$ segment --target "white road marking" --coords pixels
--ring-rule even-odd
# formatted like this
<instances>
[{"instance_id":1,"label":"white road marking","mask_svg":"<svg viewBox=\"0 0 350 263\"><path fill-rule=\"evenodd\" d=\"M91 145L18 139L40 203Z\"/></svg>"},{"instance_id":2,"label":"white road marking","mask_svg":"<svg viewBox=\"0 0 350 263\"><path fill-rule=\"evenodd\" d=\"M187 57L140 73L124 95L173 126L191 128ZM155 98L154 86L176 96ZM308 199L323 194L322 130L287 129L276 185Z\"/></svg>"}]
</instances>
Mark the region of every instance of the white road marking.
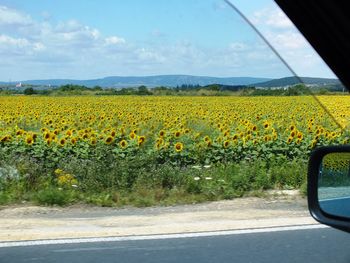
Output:
<instances>
[{"instance_id":1,"label":"white road marking","mask_svg":"<svg viewBox=\"0 0 350 263\"><path fill-rule=\"evenodd\" d=\"M0 242L0 248L9 247L18 247L44 245L72 244L86 243L103 242L133 241L148 240L171 239L184 238L207 237L216 236L235 235L246 234L263 233L276 232L287 231L304 230L313 229L330 228L324 225L318 224L311 224L309 225L301 225L291 226L273 227L261 228L249 229L235 230L215 231L203 232L189 233L169 234L147 235L133 236L111 237L83 238L61 239L45 240L23 241L4 242Z\"/></svg>"},{"instance_id":2,"label":"white road marking","mask_svg":"<svg viewBox=\"0 0 350 263\"><path fill-rule=\"evenodd\" d=\"M350 197L348 196L344 197L337 197L325 199L319 199L319 202L331 201L344 200L348 199L349 201Z\"/></svg>"}]
</instances>

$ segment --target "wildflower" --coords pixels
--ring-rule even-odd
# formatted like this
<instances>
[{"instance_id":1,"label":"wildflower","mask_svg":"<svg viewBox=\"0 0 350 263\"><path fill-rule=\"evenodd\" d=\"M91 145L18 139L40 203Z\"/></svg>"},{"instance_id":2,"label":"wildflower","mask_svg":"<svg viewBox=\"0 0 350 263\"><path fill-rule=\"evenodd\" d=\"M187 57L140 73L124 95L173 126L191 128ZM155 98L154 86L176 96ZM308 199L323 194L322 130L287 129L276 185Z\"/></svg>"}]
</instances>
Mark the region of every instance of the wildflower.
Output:
<instances>
[{"instance_id":1,"label":"wildflower","mask_svg":"<svg viewBox=\"0 0 350 263\"><path fill-rule=\"evenodd\" d=\"M135 139L136 138L136 134L133 132L132 131L129 135L130 140L131 139Z\"/></svg>"},{"instance_id":2,"label":"wildflower","mask_svg":"<svg viewBox=\"0 0 350 263\"><path fill-rule=\"evenodd\" d=\"M97 139L95 137L91 137L90 142L91 145L96 145L97 143Z\"/></svg>"},{"instance_id":3,"label":"wildflower","mask_svg":"<svg viewBox=\"0 0 350 263\"><path fill-rule=\"evenodd\" d=\"M32 136L30 135L28 135L25 140L26 144L28 145L32 145L34 142L34 140Z\"/></svg>"},{"instance_id":4,"label":"wildflower","mask_svg":"<svg viewBox=\"0 0 350 263\"><path fill-rule=\"evenodd\" d=\"M105 140L105 143L108 145L112 144L114 142L114 138L112 136L108 136Z\"/></svg>"},{"instance_id":5,"label":"wildflower","mask_svg":"<svg viewBox=\"0 0 350 263\"><path fill-rule=\"evenodd\" d=\"M181 132L180 131L176 131L174 135L175 135L176 139L177 138L181 136Z\"/></svg>"},{"instance_id":6,"label":"wildflower","mask_svg":"<svg viewBox=\"0 0 350 263\"><path fill-rule=\"evenodd\" d=\"M66 142L65 138L63 138L59 140L59 144L60 146L64 146Z\"/></svg>"},{"instance_id":7,"label":"wildflower","mask_svg":"<svg viewBox=\"0 0 350 263\"><path fill-rule=\"evenodd\" d=\"M143 144L145 141L145 136L139 136L138 139L138 144L139 146Z\"/></svg>"},{"instance_id":8,"label":"wildflower","mask_svg":"<svg viewBox=\"0 0 350 263\"><path fill-rule=\"evenodd\" d=\"M226 148L229 146L230 142L231 141L226 140L225 142L224 140L223 147Z\"/></svg>"},{"instance_id":9,"label":"wildflower","mask_svg":"<svg viewBox=\"0 0 350 263\"><path fill-rule=\"evenodd\" d=\"M123 149L125 149L128 145L127 141L125 140L123 140L119 142L119 146Z\"/></svg>"},{"instance_id":10,"label":"wildflower","mask_svg":"<svg viewBox=\"0 0 350 263\"><path fill-rule=\"evenodd\" d=\"M181 142L177 142L175 145L175 148L176 152L181 152L183 149L183 144Z\"/></svg>"}]
</instances>

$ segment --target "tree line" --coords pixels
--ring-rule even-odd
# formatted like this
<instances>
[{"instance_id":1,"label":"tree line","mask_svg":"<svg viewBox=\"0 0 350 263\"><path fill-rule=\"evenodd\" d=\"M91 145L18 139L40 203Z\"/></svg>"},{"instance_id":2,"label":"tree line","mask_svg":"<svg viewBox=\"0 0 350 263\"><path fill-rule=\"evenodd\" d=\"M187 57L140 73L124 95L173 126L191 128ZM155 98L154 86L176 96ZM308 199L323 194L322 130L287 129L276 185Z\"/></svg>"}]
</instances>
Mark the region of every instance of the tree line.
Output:
<instances>
[{"instance_id":1,"label":"tree line","mask_svg":"<svg viewBox=\"0 0 350 263\"><path fill-rule=\"evenodd\" d=\"M114 88L103 88L100 86L89 87L82 85L67 84L54 88L41 88L32 86L28 86L23 89L5 89L0 87L0 94L6 95L15 94L23 94L28 96L33 95L61 96L80 95L128 95L151 96L153 95L164 96L230 96L234 95L239 96L294 96L314 94L337 94L345 92L341 86L325 86L313 87L311 92L311 89L303 84L299 84L282 88L257 88L253 86L237 85L224 85L218 84L204 85L206 86L186 84L174 87L159 86L150 88L143 85L136 87Z\"/></svg>"}]
</instances>

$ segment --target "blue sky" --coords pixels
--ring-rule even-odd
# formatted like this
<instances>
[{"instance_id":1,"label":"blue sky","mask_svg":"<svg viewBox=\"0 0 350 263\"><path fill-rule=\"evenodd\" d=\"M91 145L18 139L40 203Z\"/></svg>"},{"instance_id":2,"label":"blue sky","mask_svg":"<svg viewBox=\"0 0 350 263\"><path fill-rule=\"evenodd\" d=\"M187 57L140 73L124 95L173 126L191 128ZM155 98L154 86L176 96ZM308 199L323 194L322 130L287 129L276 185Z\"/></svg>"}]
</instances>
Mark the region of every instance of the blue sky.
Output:
<instances>
[{"instance_id":1,"label":"blue sky","mask_svg":"<svg viewBox=\"0 0 350 263\"><path fill-rule=\"evenodd\" d=\"M1 0L0 5L0 77L1 81L52 78L64 78L87 79L114 75L127 76L134 75L185 74L230 77L231 76L282 77L292 75L266 45L243 20L222 0L107 0L103 1L91 0L57 1L38 0L34 1L16 0ZM333 77L333 75L300 34L272 1L266 0L247 1L241 0L231 0L257 27L294 69L297 73L304 76Z\"/></svg>"}]
</instances>

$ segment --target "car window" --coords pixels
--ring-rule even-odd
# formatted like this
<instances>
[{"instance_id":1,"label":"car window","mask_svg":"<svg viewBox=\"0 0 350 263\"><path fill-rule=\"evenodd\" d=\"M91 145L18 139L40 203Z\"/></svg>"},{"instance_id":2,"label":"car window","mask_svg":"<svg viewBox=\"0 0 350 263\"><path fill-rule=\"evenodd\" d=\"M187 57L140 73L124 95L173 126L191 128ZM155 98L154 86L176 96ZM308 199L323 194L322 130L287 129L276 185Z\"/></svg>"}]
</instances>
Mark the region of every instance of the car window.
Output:
<instances>
[{"instance_id":1,"label":"car window","mask_svg":"<svg viewBox=\"0 0 350 263\"><path fill-rule=\"evenodd\" d=\"M249 196L261 196L276 190L291 190L305 192L307 161L310 151L320 145L349 143L347 128L349 121L347 92L333 73L329 71L290 22L273 3L260 1L253 7L242 1L103 1L41 1L32 2L16 0L0 3L0 204L10 209L19 205L37 205L47 207L110 207L114 209L133 207L166 206L232 199Z\"/></svg>"}]
</instances>

